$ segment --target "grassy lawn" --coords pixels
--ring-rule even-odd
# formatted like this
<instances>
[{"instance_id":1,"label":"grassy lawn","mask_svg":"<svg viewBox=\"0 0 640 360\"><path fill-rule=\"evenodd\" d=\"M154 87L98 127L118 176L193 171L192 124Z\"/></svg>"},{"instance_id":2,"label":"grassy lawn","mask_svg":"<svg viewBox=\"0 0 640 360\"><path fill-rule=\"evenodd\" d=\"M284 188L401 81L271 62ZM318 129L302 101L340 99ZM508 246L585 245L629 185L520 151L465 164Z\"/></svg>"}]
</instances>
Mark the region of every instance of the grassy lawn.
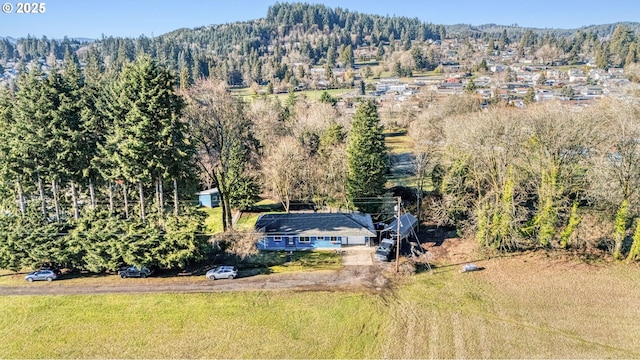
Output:
<instances>
[{"instance_id":1,"label":"grassy lawn","mask_svg":"<svg viewBox=\"0 0 640 360\"><path fill-rule=\"evenodd\" d=\"M295 252L293 252L291 261L286 263L286 253L283 251L276 251L272 252L261 252L247 260L248 263L264 264L268 266L269 273L282 273L306 271L313 270L313 271L330 270L339 270L342 266L342 256L331 251Z\"/></svg>"},{"instance_id":2,"label":"grassy lawn","mask_svg":"<svg viewBox=\"0 0 640 360\"><path fill-rule=\"evenodd\" d=\"M343 94L356 91L355 89L329 89L327 90L309 90L301 92L300 93L300 94L304 94L307 98L311 100L318 101L320 98L323 92L326 91L332 96L336 97Z\"/></svg>"},{"instance_id":3,"label":"grassy lawn","mask_svg":"<svg viewBox=\"0 0 640 360\"><path fill-rule=\"evenodd\" d=\"M203 207L198 210L207 214L207 218L205 220L205 227L206 232L210 234L214 234L223 232L222 219L222 207L207 208Z\"/></svg>"},{"instance_id":4,"label":"grassy lawn","mask_svg":"<svg viewBox=\"0 0 640 360\"><path fill-rule=\"evenodd\" d=\"M251 87L244 87L242 88L230 88L229 91L232 95L239 96L243 97L254 96L254 93Z\"/></svg>"},{"instance_id":5,"label":"grassy lawn","mask_svg":"<svg viewBox=\"0 0 640 360\"><path fill-rule=\"evenodd\" d=\"M391 154L399 154L404 153L411 152L414 146L414 141L410 136L406 135L397 135L393 134L392 136L389 135L385 136L385 142Z\"/></svg>"},{"instance_id":6,"label":"grassy lawn","mask_svg":"<svg viewBox=\"0 0 640 360\"><path fill-rule=\"evenodd\" d=\"M636 335L640 287L640 280L631 278L640 275L636 267L631 273L625 265L599 268L572 263L560 267L546 266L541 260L528 265L525 259L503 259L486 263L486 270L477 273L461 274L456 271L419 276L414 283L398 292L398 306L393 309L385 332L394 337L404 334L422 334L424 342L413 342L405 347L391 347L383 353L382 357L491 358L637 358L640 354L640 341Z\"/></svg>"},{"instance_id":7,"label":"grassy lawn","mask_svg":"<svg viewBox=\"0 0 640 360\"><path fill-rule=\"evenodd\" d=\"M412 138L407 135L406 129L389 129L384 132L385 138L385 143L387 147L389 155L392 160L402 158L412 151L414 147L414 142ZM392 167L391 174L387 176L387 187L400 186L416 186L416 178L414 175L408 174L403 170L398 171L398 169Z\"/></svg>"},{"instance_id":8,"label":"grassy lawn","mask_svg":"<svg viewBox=\"0 0 640 360\"><path fill-rule=\"evenodd\" d=\"M4 334L0 339L0 358L293 358L362 358L375 356L374 343L383 319L383 314L376 312L380 301L374 296L362 294L338 294L327 292L309 292L305 293L275 292L266 293L259 291L243 293L193 294L164 294L28 297L0 297L0 326Z\"/></svg>"},{"instance_id":9,"label":"grassy lawn","mask_svg":"<svg viewBox=\"0 0 640 360\"><path fill-rule=\"evenodd\" d=\"M371 293L256 291L238 293L65 296L0 296L0 358L356 358L640 358L637 320L640 316L640 266L624 264L590 265L574 260L560 260L533 254L478 262L484 271L461 274L458 266L441 266L432 273L424 273L400 280L394 290L376 294Z\"/></svg>"},{"instance_id":10,"label":"grassy lawn","mask_svg":"<svg viewBox=\"0 0 640 360\"><path fill-rule=\"evenodd\" d=\"M313 101L317 101L320 99L322 92L326 91L332 96L336 97L343 94L355 91L355 89L350 89L338 89L318 90L314 90L296 91L295 94L298 97L304 96L308 99ZM282 93L275 95L280 99L283 103L289 95L288 93Z\"/></svg>"},{"instance_id":11,"label":"grassy lawn","mask_svg":"<svg viewBox=\"0 0 640 360\"><path fill-rule=\"evenodd\" d=\"M235 229L239 231L252 231L257 220L260 214L258 213L243 213L241 217L240 217L235 225Z\"/></svg>"}]
</instances>

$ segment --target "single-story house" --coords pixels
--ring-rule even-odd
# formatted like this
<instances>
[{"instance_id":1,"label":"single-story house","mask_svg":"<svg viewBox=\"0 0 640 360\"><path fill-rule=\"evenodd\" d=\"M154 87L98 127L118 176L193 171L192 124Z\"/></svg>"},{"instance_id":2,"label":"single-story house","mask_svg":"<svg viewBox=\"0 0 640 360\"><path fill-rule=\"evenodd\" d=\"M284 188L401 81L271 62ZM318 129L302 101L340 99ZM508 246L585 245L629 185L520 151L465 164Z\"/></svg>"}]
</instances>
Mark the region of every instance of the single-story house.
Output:
<instances>
[{"instance_id":1,"label":"single-story house","mask_svg":"<svg viewBox=\"0 0 640 360\"><path fill-rule=\"evenodd\" d=\"M212 208L210 207L215 207L219 206L220 200L220 196L219 191L216 187L211 189L206 190L196 193L199 197L200 206L207 207Z\"/></svg>"},{"instance_id":2,"label":"single-story house","mask_svg":"<svg viewBox=\"0 0 640 360\"><path fill-rule=\"evenodd\" d=\"M376 233L372 219L369 214L357 213L277 213L273 214L262 214L255 223L255 230L264 235L256 242L259 250L289 250L293 251L302 250L329 249L337 249L343 246L352 245L368 245L372 239L376 237Z\"/></svg>"}]
</instances>

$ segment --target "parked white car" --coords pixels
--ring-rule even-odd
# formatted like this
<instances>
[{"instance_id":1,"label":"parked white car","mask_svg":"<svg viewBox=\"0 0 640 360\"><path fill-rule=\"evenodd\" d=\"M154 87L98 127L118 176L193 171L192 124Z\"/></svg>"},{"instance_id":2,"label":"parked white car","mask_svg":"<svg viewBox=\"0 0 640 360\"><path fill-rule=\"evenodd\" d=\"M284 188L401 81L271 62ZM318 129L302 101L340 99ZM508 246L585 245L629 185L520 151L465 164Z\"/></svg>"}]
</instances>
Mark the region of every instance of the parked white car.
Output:
<instances>
[{"instance_id":1,"label":"parked white car","mask_svg":"<svg viewBox=\"0 0 640 360\"><path fill-rule=\"evenodd\" d=\"M220 266L210 270L206 274L206 278L211 280L224 279L234 279L237 275L237 268L234 266Z\"/></svg>"}]
</instances>

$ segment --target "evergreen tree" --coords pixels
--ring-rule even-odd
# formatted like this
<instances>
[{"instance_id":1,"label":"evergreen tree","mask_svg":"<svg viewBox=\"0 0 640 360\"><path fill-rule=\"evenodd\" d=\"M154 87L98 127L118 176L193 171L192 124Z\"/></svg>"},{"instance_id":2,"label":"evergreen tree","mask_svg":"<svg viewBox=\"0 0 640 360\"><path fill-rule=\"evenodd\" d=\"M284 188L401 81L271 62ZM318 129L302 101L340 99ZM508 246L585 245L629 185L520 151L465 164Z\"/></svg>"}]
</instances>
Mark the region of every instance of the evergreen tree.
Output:
<instances>
[{"instance_id":1,"label":"evergreen tree","mask_svg":"<svg viewBox=\"0 0 640 360\"><path fill-rule=\"evenodd\" d=\"M629 53L629 49L630 45L634 42L634 35L632 31L626 26L620 24L616 28L613 33L609 45L609 50L611 57L613 67L620 67L625 64L625 60Z\"/></svg>"},{"instance_id":2,"label":"evergreen tree","mask_svg":"<svg viewBox=\"0 0 640 360\"><path fill-rule=\"evenodd\" d=\"M12 211L14 207L10 204L18 204L22 215L25 211L24 204L24 199L20 191L19 182L17 179L19 168L16 168L12 159L12 138L13 124L12 109L14 101L14 94L7 89L0 87L0 210L7 210Z\"/></svg>"},{"instance_id":3,"label":"evergreen tree","mask_svg":"<svg viewBox=\"0 0 640 360\"><path fill-rule=\"evenodd\" d=\"M472 94L474 94L477 88L474 81L471 78L467 84L466 83L465 89L465 93Z\"/></svg>"},{"instance_id":4,"label":"evergreen tree","mask_svg":"<svg viewBox=\"0 0 640 360\"><path fill-rule=\"evenodd\" d=\"M44 188L44 181L52 175L52 162L58 153L57 145L53 140L53 135L52 131L57 123L58 94L53 85L53 81L47 80L44 74L36 68L24 72L18 80L18 87L13 108L13 131L11 131L10 159L13 161L12 168L16 171L19 178L36 182L41 203L41 210L44 217L48 216L47 212L46 199Z\"/></svg>"},{"instance_id":5,"label":"evergreen tree","mask_svg":"<svg viewBox=\"0 0 640 360\"><path fill-rule=\"evenodd\" d=\"M333 106L335 106L337 103L337 99L331 95L330 94L328 91L323 91L319 99L320 102L327 103Z\"/></svg>"},{"instance_id":6,"label":"evergreen tree","mask_svg":"<svg viewBox=\"0 0 640 360\"><path fill-rule=\"evenodd\" d=\"M353 50L351 45L346 45L348 46L343 47L340 52L340 59L344 66L348 68L352 68L354 64L354 55Z\"/></svg>"},{"instance_id":7,"label":"evergreen tree","mask_svg":"<svg viewBox=\"0 0 640 360\"><path fill-rule=\"evenodd\" d=\"M533 87L529 87L526 93L523 98L523 102L528 105L534 102L535 102L535 90Z\"/></svg>"},{"instance_id":8,"label":"evergreen tree","mask_svg":"<svg viewBox=\"0 0 640 360\"><path fill-rule=\"evenodd\" d=\"M86 164L78 160L86 158L83 154L86 144L80 140L84 138L81 115L83 103L84 80L80 71L77 59L74 54L66 53L63 70L60 74L50 74L49 79L54 82L54 87L58 95L58 105L55 115L55 120L52 124L53 146L58 149L56 156L53 160L52 169L53 177L52 181L60 180L63 184L68 182L71 188L74 219L78 221L80 214L78 202L77 186L82 179ZM53 198L56 199L56 193Z\"/></svg>"},{"instance_id":9,"label":"evergreen tree","mask_svg":"<svg viewBox=\"0 0 640 360\"><path fill-rule=\"evenodd\" d=\"M490 38L488 43L487 52L487 56L492 56L494 51L495 51L495 43L493 39L494 38Z\"/></svg>"},{"instance_id":10,"label":"evergreen tree","mask_svg":"<svg viewBox=\"0 0 640 360\"><path fill-rule=\"evenodd\" d=\"M426 67L426 63L423 54L422 50L420 46L413 46L410 52L414 62L415 68L415 69L420 70L424 69Z\"/></svg>"},{"instance_id":11,"label":"evergreen tree","mask_svg":"<svg viewBox=\"0 0 640 360\"><path fill-rule=\"evenodd\" d=\"M105 146L105 138L107 131L107 121L108 117L105 102L107 99L105 95L105 90L108 86L103 74L105 70L103 62L96 50L90 47L85 63L84 72L84 85L82 93L82 104L80 113L82 128L80 141L83 145L83 151L77 161L81 163L83 180L88 182L91 204L94 210L97 204L95 186L100 184L102 177L100 172L102 160L99 151L99 146ZM110 210L113 211L113 204L110 200ZM111 200L113 199L111 191L109 191Z\"/></svg>"},{"instance_id":12,"label":"evergreen tree","mask_svg":"<svg viewBox=\"0 0 640 360\"><path fill-rule=\"evenodd\" d=\"M609 66L609 49L606 45L602 45L596 52L596 56L595 61L597 67L606 70L608 70Z\"/></svg>"},{"instance_id":13,"label":"evergreen tree","mask_svg":"<svg viewBox=\"0 0 640 360\"><path fill-rule=\"evenodd\" d=\"M632 42L629 46L629 50L626 58L625 59L625 66L630 65L631 65L637 62L637 57L636 44Z\"/></svg>"},{"instance_id":14,"label":"evergreen tree","mask_svg":"<svg viewBox=\"0 0 640 360\"><path fill-rule=\"evenodd\" d=\"M401 66L400 62L396 62L394 63L393 72L394 76L398 76L399 77L403 75L404 73L404 72Z\"/></svg>"},{"instance_id":15,"label":"evergreen tree","mask_svg":"<svg viewBox=\"0 0 640 360\"><path fill-rule=\"evenodd\" d=\"M546 75L546 71L542 71L536 83L539 85L545 85L547 80Z\"/></svg>"},{"instance_id":16,"label":"evergreen tree","mask_svg":"<svg viewBox=\"0 0 640 360\"><path fill-rule=\"evenodd\" d=\"M349 202L364 211L369 211L374 209L360 202L360 198L381 196L385 190L387 163L386 147L376 105L369 99L360 104L353 118L346 148L348 173L347 171L346 191Z\"/></svg>"},{"instance_id":17,"label":"evergreen tree","mask_svg":"<svg viewBox=\"0 0 640 360\"><path fill-rule=\"evenodd\" d=\"M165 178L176 179L189 170L190 163L191 146L184 136L185 124L180 121L179 117L184 105L182 98L174 93L175 81L168 71L161 67L147 56L142 56L133 63L125 65L115 87L115 103L110 114L114 127L112 132L107 135L105 149L113 170L112 176L138 185L140 201L140 217L144 222L145 214L144 184L160 181ZM178 165L184 163L184 167Z\"/></svg>"},{"instance_id":18,"label":"evergreen tree","mask_svg":"<svg viewBox=\"0 0 640 360\"><path fill-rule=\"evenodd\" d=\"M327 66L333 68L335 65L335 52L333 48L334 47L330 47L327 52Z\"/></svg>"}]
</instances>

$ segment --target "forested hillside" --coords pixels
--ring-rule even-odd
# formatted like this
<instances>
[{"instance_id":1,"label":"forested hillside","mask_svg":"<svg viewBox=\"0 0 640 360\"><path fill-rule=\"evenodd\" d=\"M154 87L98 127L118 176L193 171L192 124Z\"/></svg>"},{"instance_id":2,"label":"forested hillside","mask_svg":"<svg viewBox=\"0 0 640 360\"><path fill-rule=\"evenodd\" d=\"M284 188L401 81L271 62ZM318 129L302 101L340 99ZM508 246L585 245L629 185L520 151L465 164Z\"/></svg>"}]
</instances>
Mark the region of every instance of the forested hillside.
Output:
<instances>
[{"instance_id":1,"label":"forested hillside","mask_svg":"<svg viewBox=\"0 0 640 360\"><path fill-rule=\"evenodd\" d=\"M388 60L394 53L419 48L425 53L425 63L413 65L413 69L434 68L445 60L438 50L435 54L428 53L430 42L456 38L463 43L470 39L481 39L495 43L496 48L503 50L509 43L518 43L521 55L534 54L545 45L566 56L569 61L578 61L578 53L588 57L609 56L611 66L621 66L629 53L629 45L635 41L638 23L599 25L570 30L554 29L534 29L496 25L436 25L417 18L393 17L365 14L321 5L279 3L270 7L265 18L244 22L177 30L156 37L120 38L106 36L91 43L83 43L74 39L23 38L14 43L8 39L0 40L0 63L9 61L28 62L34 59L45 59L51 65L64 58L65 52L75 52L81 61L85 61L90 49L95 49L109 69L117 70L127 61L131 61L140 54L147 54L169 68L184 86L202 78L210 77L233 86L246 86L269 83L283 91L301 84L317 88L310 70L317 66L330 66L353 67L356 62L368 60ZM623 25L624 33L616 34L617 25ZM329 86L338 86L337 79Z\"/></svg>"},{"instance_id":2,"label":"forested hillside","mask_svg":"<svg viewBox=\"0 0 640 360\"><path fill-rule=\"evenodd\" d=\"M637 96L620 90L624 100L605 99L589 108L573 104L573 88L546 84L547 67L557 61L581 74L588 65L599 67L596 76L630 84L639 80L638 73L623 79L603 71L610 67L637 72L639 37L631 24L563 31L490 26L473 28L440 26L408 18L375 16L307 4L275 4L264 19L176 31L153 38L104 38L89 44L74 40L26 39L0 41L0 64L18 70L0 91L0 208L6 216L0 218L0 268L32 267L47 261L91 271L113 270L124 263L182 268L208 255L210 238L192 200L197 189L217 187L221 195L221 226L229 235L233 230L232 210L252 208L261 196L281 203L286 212L295 201L323 206L371 212L379 221L390 215L388 198L403 193L408 206L432 226L446 226L497 252L556 248L636 260L640 255L640 197ZM390 76L410 78L414 72L460 89L460 95L442 96L432 90L419 93L405 87L384 99L371 94L388 85L372 82ZM385 146L385 132L407 136L404 152L409 169L400 187L390 170L393 156ZM546 70L519 95L506 92L532 70L518 64L521 59ZM536 105L533 84L541 87L541 92L561 91L566 102ZM486 61L517 63L521 75L508 70L491 75ZM474 81L493 76L505 87L478 92ZM251 87L245 97L231 95L235 87ZM458 78L444 79L445 66L460 73ZM317 101L300 90L323 89ZM323 90L347 89L341 98ZM598 83L585 77L584 88ZM231 244L239 237L228 235Z\"/></svg>"}]
</instances>

